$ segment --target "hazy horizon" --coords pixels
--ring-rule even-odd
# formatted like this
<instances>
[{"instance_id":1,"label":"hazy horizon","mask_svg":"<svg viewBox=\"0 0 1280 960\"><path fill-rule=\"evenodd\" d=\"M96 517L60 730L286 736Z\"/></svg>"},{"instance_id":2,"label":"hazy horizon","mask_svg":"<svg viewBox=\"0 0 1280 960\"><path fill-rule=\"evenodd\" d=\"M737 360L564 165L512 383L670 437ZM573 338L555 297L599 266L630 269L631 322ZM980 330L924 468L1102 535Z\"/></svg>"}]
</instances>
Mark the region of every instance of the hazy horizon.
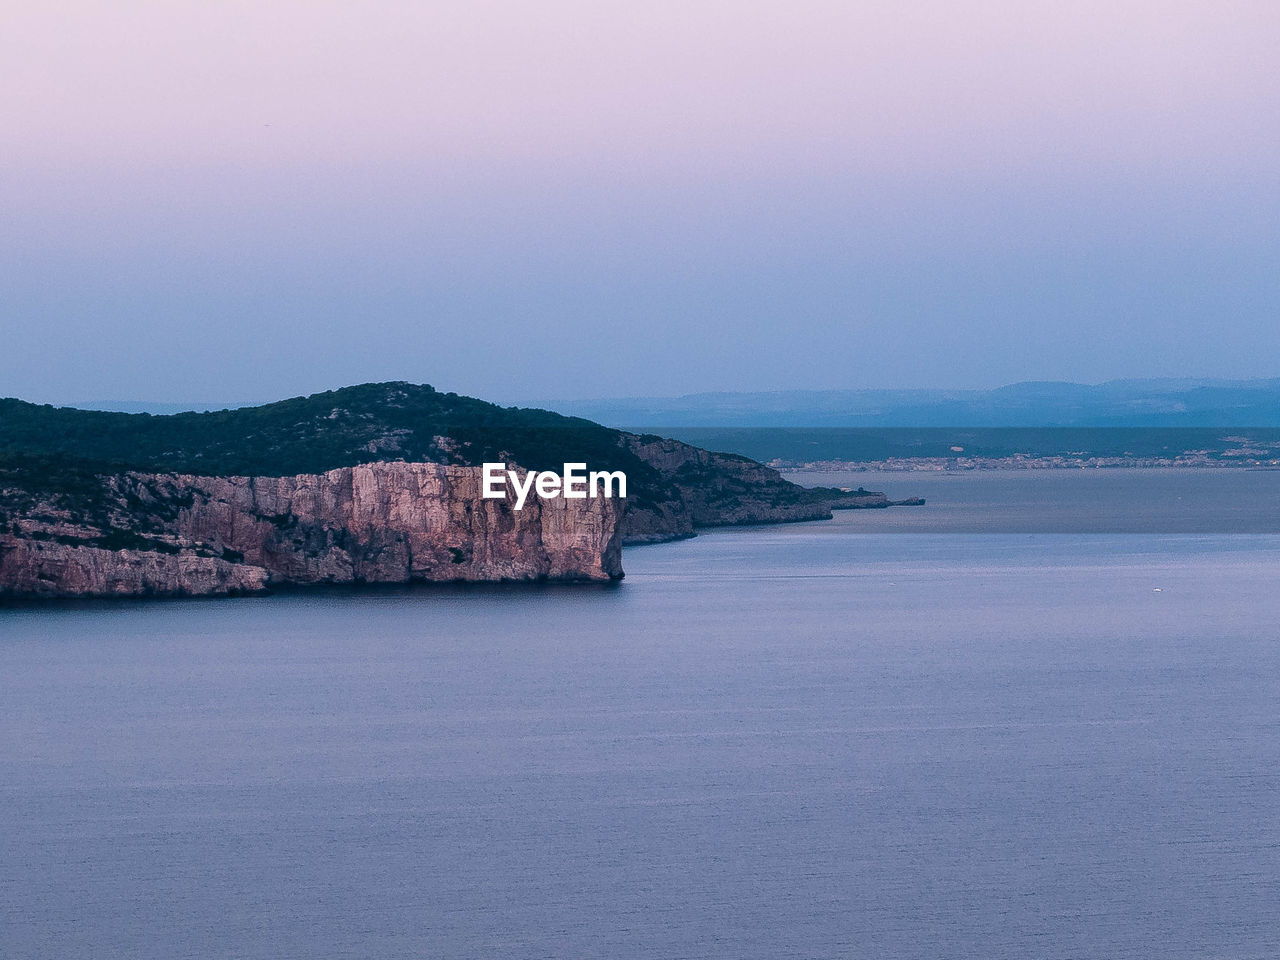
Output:
<instances>
[{"instance_id":1,"label":"hazy horizon","mask_svg":"<svg viewBox=\"0 0 1280 960\"><path fill-rule=\"evenodd\" d=\"M540 403L607 402L686 399L715 396L783 396L787 394L828 393L989 393L1001 390L1039 384L1067 387L1105 387L1109 384L1149 384L1170 387L1177 385L1223 385L1227 387L1260 387L1264 384L1275 385L1280 377L1276 375L1250 378L1213 378L1209 376L1162 376L1155 378L1128 376L1088 383L1076 380L1017 380L985 387L930 387L926 385L908 385L892 388L849 387L833 388L794 387L768 390L687 390L681 393L616 394L599 397L546 397L526 398L514 403L518 406L535 406ZM111 403L143 407L170 407L189 403L193 408L238 407L253 407L311 394L290 394L278 397L230 398L193 397L188 399L133 397L82 397L71 399L35 399L4 394L33 403L49 403L53 406L73 407L90 404L87 408L103 407ZM315 394L361 385L354 383L342 383L316 389ZM430 383L435 389L452 392L446 385ZM477 397L494 403L505 402L491 397ZM363 383L382 383L367 380Z\"/></svg>"},{"instance_id":2,"label":"hazy horizon","mask_svg":"<svg viewBox=\"0 0 1280 960\"><path fill-rule=\"evenodd\" d=\"M1137 426L1266 427L1280 425L1280 378L1239 380L1212 378L1125 378L1094 384L1054 381L1021 381L989 389L944 390L933 388L822 390L800 389L752 392L708 391L669 396L573 398L523 398L479 397L499 405L544 408L622 428L712 426L737 427L914 427ZM52 402L54 406L157 415L259 406L295 398L279 396L250 399L194 399L188 402L97 398Z\"/></svg>"},{"instance_id":3,"label":"hazy horizon","mask_svg":"<svg viewBox=\"0 0 1280 960\"><path fill-rule=\"evenodd\" d=\"M488 2L447 8L283 2L114 7L71 1L9 10L0 39L0 74L12 92L0 130L0 194L8 229L0 235L0 315L6 321L0 393L44 402L233 400L293 396L365 381L408 380L509 403L556 397L673 396L695 392L876 388L989 388L1022 380L1103 381L1121 377L1272 376L1280 349L1280 210L1277 46L1280 9L1263 2L994 2L649 4L638 7Z\"/></svg>"}]
</instances>

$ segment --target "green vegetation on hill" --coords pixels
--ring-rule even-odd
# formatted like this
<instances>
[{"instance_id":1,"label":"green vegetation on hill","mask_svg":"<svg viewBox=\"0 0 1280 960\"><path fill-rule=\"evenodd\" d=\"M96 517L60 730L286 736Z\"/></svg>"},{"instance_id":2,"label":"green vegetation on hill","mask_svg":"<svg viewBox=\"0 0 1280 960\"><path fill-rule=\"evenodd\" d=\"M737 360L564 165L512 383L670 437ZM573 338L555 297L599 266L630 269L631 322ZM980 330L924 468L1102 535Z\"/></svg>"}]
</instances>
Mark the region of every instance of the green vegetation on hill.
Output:
<instances>
[{"instance_id":1,"label":"green vegetation on hill","mask_svg":"<svg viewBox=\"0 0 1280 960\"><path fill-rule=\"evenodd\" d=\"M125 471L182 473L200 475L284 476L311 473L376 461L434 462L473 465L488 461L506 461L530 469L559 471L565 462L586 462L591 469L625 470L633 498L641 503L670 495L654 468L620 445L621 433L591 422L537 409L509 408L415 384L396 382L360 385L254 407L156 416L62 408L0 398L0 486L93 498L99 475Z\"/></svg>"},{"instance_id":2,"label":"green vegetation on hill","mask_svg":"<svg viewBox=\"0 0 1280 960\"><path fill-rule=\"evenodd\" d=\"M10 399L0 400L0 459L41 457L96 461L129 469L220 475L287 475L311 473L378 460L424 461L467 464L506 459L533 469L559 469L566 460L588 460L640 469L640 461L618 447L618 432L587 421L536 409L508 408L410 383L366 384L249 408L158 416L58 408Z\"/></svg>"}]
</instances>

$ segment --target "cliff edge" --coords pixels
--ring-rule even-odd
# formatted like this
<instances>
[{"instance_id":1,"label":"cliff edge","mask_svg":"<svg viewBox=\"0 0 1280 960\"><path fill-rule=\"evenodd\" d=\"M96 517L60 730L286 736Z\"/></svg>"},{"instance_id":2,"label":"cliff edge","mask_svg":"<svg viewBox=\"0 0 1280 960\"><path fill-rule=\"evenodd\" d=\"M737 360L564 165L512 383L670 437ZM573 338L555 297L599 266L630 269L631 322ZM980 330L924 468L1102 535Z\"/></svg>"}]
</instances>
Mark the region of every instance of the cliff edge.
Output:
<instances>
[{"instance_id":1,"label":"cliff edge","mask_svg":"<svg viewBox=\"0 0 1280 960\"><path fill-rule=\"evenodd\" d=\"M683 538L707 526L825 519L833 508L887 505L883 495L803 488L748 458L711 452L661 437L635 435L546 411L500 407L419 384L369 384L252 408L161 416L84 411L0 399L0 597L211 595L260 592L283 584L538 580L587 581L619 579L622 544ZM627 499L531 499L518 511L507 500L482 498L480 463L498 461L527 470L559 470L570 461L627 474Z\"/></svg>"},{"instance_id":2,"label":"cliff edge","mask_svg":"<svg viewBox=\"0 0 1280 960\"><path fill-rule=\"evenodd\" d=\"M482 499L479 468L435 464L388 462L341 468L321 474L284 477L220 477L131 473L101 476L98 490L71 496L55 492L29 502L22 519L10 522L0 538L0 590L14 597L254 594L282 584L403 583L414 581L601 581L622 578L617 500L534 500L517 512L504 500Z\"/></svg>"}]
</instances>

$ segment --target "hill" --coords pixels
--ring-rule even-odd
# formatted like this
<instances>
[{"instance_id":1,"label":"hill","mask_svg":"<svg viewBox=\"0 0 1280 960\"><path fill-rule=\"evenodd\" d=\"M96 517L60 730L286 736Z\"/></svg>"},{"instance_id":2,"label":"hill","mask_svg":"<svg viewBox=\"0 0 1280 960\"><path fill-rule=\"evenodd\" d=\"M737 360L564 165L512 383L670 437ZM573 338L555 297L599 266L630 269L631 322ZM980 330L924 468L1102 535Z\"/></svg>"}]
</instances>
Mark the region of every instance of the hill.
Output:
<instances>
[{"instance_id":1,"label":"hill","mask_svg":"<svg viewBox=\"0 0 1280 960\"><path fill-rule=\"evenodd\" d=\"M177 594L252 591L277 583L470 579L605 579L621 577L620 544L689 537L697 527L827 518L833 507L884 506L883 495L799 487L745 456L714 453L671 439L627 433L544 410L509 408L407 382L356 386L256 407L159 416L59 408L11 399L0 401L0 595ZM479 464L496 461L527 470L560 471L566 462L584 462L593 470L623 471L628 478L626 501L535 501L523 511L481 496Z\"/></svg>"}]
</instances>

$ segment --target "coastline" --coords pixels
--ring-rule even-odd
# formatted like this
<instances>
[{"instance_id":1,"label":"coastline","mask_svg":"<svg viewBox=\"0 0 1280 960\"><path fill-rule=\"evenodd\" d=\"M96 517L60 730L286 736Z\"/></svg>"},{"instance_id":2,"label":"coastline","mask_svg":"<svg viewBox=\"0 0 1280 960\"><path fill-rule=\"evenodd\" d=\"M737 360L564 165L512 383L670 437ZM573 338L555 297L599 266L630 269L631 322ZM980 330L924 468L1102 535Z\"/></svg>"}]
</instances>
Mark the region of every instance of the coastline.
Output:
<instances>
[{"instance_id":1,"label":"coastline","mask_svg":"<svg viewBox=\"0 0 1280 960\"><path fill-rule=\"evenodd\" d=\"M820 473L965 473L992 471L1125 469L1136 470L1280 470L1280 460L1241 458L1237 460L1223 460L1204 457L1153 458L1099 457L1078 458L1064 457L1030 457L1015 456L998 458L892 458L884 460L829 460L802 462L773 460L765 464L784 475Z\"/></svg>"}]
</instances>

